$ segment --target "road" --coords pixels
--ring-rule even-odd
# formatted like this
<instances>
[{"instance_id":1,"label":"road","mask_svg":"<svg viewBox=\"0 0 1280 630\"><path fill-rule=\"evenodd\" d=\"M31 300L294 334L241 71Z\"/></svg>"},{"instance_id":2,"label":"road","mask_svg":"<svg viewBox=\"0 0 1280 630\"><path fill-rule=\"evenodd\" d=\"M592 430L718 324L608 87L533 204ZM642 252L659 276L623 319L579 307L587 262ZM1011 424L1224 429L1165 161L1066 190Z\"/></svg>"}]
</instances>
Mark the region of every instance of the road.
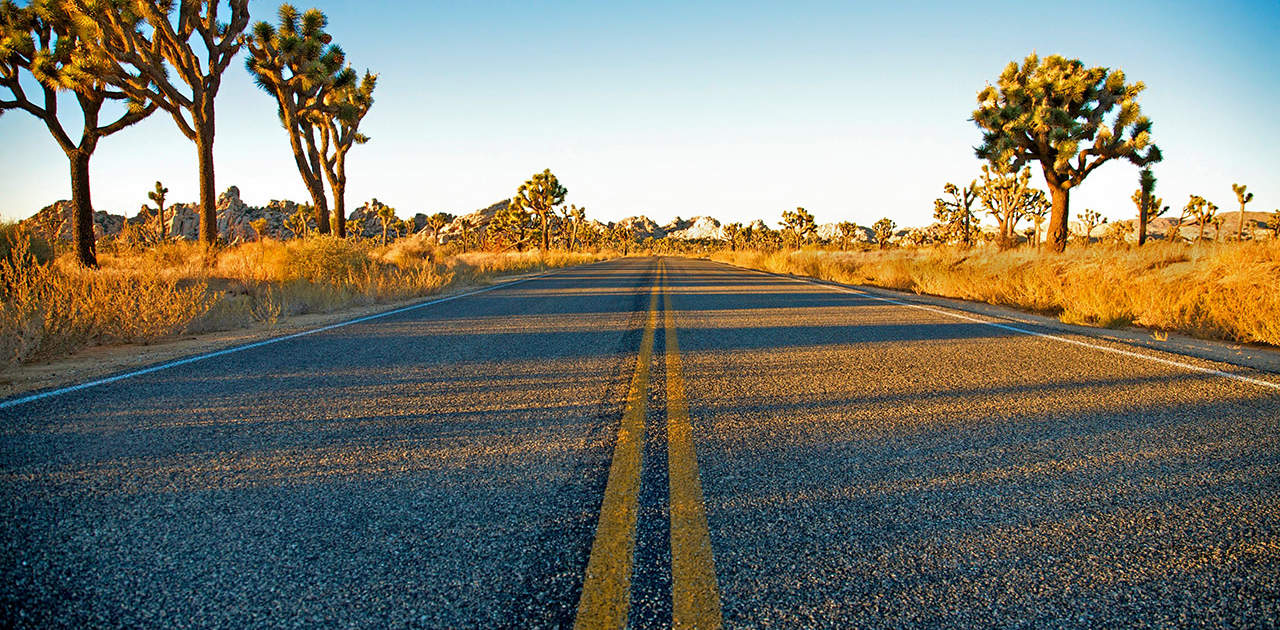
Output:
<instances>
[{"instance_id":1,"label":"road","mask_svg":"<svg viewBox=\"0 0 1280 630\"><path fill-rule=\"evenodd\" d=\"M1280 377L1059 332L1053 338L986 324L989 317L912 306L857 292L688 259L627 258L553 273L407 311L0 408L0 625L19 627L718 627L1280 627Z\"/></svg>"}]
</instances>

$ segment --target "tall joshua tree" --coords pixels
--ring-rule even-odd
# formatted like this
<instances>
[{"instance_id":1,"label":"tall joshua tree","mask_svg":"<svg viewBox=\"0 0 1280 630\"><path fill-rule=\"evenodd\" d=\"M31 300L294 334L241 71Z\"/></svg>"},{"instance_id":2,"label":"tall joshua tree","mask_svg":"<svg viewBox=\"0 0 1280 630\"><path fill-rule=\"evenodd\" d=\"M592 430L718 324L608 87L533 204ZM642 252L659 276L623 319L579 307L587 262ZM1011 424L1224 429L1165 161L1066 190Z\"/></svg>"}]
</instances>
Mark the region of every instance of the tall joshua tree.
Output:
<instances>
[{"instance_id":1,"label":"tall joshua tree","mask_svg":"<svg viewBox=\"0 0 1280 630\"><path fill-rule=\"evenodd\" d=\"M1002 73L996 86L989 85L978 93L979 106L971 118L983 132L983 143L975 149L979 159L1011 163L1016 168L1029 161L1039 161L1053 202L1047 237L1054 251L1064 251L1068 234L1068 191L1080 185L1089 174L1111 159L1124 159L1141 166L1160 161L1162 155L1151 139L1151 121L1142 114L1136 97L1146 88L1142 82L1126 84L1123 72L1100 67L1088 68L1079 60L1053 55L1042 60L1033 53L1020 65L1012 61Z\"/></svg>"},{"instance_id":2,"label":"tall joshua tree","mask_svg":"<svg viewBox=\"0 0 1280 630\"><path fill-rule=\"evenodd\" d=\"M228 21L220 20L220 0L65 0L97 28L96 48L113 61L112 75L130 77L121 87L124 93L140 102L151 102L170 114L180 131L196 145L198 154L200 207L199 239L212 246L217 240L215 178L213 152L215 133L215 99L219 91L223 72L241 47L237 40L249 21L248 0L226 0L231 15ZM124 72L125 67L135 70L136 74Z\"/></svg>"},{"instance_id":3,"label":"tall joshua tree","mask_svg":"<svg viewBox=\"0 0 1280 630\"><path fill-rule=\"evenodd\" d=\"M315 222L320 233L328 233L330 225L328 204L324 189L325 165L316 140L315 119L324 117L320 110L327 92L354 80L354 72L344 71L345 56L341 48L331 42L332 38L324 29L328 20L322 11L311 9L300 15L292 5L282 4L278 10L279 28L261 20L254 24L250 34L240 38L249 52L245 66L260 88L274 97L278 107L277 113L288 135L296 166L315 208Z\"/></svg>"},{"instance_id":4,"label":"tall joshua tree","mask_svg":"<svg viewBox=\"0 0 1280 630\"><path fill-rule=\"evenodd\" d=\"M568 190L561 185L556 177L548 168L541 173L535 174L532 178L521 185L511 203L511 207L527 211L537 216L540 222L541 236L541 245L544 252L550 247L550 220L555 207L563 203Z\"/></svg>"},{"instance_id":5,"label":"tall joshua tree","mask_svg":"<svg viewBox=\"0 0 1280 630\"><path fill-rule=\"evenodd\" d=\"M319 128L321 141L320 151L321 163L333 194L334 208L333 223L337 236L345 238L345 219L346 155L354 144L366 144L370 138L359 131L359 125L373 104L372 94L376 85L377 75L366 71L359 84L342 76L338 80L339 86L323 99L323 107L310 116L315 126ZM349 76L353 72L349 66L342 71Z\"/></svg>"},{"instance_id":6,"label":"tall joshua tree","mask_svg":"<svg viewBox=\"0 0 1280 630\"><path fill-rule=\"evenodd\" d=\"M22 8L9 1L0 3L0 84L11 93L11 100L0 99L0 113L14 109L24 110L42 121L69 160L72 198L73 241L78 262L87 267L97 267L89 169L90 159L101 138L115 133L141 120L156 110L156 104L149 100L132 98L117 87L129 79L88 42L94 37L93 29L77 21L76 16L67 6L56 0L35 0ZM68 134L58 116L58 92L73 91L81 113L82 129L78 143ZM110 101L126 103L127 110L114 120L104 124L100 121L103 106ZM42 92L34 99L27 95L21 82L25 75L33 79Z\"/></svg>"},{"instance_id":7,"label":"tall joshua tree","mask_svg":"<svg viewBox=\"0 0 1280 630\"><path fill-rule=\"evenodd\" d=\"M1236 195L1240 208L1237 241L1243 241L1244 236L1245 214L1245 208L1247 204L1253 200L1255 194L1247 192L1247 186L1233 183L1232 188Z\"/></svg>"}]
</instances>

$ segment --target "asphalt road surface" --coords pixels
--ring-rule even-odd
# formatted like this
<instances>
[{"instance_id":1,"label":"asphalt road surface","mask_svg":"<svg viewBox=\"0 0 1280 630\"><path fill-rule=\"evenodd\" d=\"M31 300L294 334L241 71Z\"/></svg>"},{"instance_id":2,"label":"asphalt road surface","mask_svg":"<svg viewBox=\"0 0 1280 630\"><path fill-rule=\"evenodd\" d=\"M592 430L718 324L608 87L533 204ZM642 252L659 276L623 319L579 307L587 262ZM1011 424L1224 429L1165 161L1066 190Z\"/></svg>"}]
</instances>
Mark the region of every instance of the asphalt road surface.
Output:
<instances>
[{"instance_id":1,"label":"asphalt road surface","mask_svg":"<svg viewBox=\"0 0 1280 630\"><path fill-rule=\"evenodd\" d=\"M1280 627L1280 376L1071 335L1039 336L986 324L992 318L906 305L864 294L688 259L630 258L566 270L392 315L0 408L0 626L11 627L792 627L942 628Z\"/></svg>"}]
</instances>

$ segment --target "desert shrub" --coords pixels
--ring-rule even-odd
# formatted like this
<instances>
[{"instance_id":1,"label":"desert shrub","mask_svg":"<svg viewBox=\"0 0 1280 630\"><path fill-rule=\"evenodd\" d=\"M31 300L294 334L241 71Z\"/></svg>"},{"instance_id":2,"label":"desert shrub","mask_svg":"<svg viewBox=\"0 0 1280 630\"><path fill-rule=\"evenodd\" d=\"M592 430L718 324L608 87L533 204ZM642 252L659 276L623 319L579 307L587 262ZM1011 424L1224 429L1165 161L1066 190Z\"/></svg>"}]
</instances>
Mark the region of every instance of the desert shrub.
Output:
<instances>
[{"instance_id":1,"label":"desert shrub","mask_svg":"<svg viewBox=\"0 0 1280 630\"><path fill-rule=\"evenodd\" d=\"M10 260L18 241L23 241L25 250L34 260L38 264L44 264L52 260L55 254L53 246L42 236L14 222L0 222L0 259Z\"/></svg>"}]
</instances>

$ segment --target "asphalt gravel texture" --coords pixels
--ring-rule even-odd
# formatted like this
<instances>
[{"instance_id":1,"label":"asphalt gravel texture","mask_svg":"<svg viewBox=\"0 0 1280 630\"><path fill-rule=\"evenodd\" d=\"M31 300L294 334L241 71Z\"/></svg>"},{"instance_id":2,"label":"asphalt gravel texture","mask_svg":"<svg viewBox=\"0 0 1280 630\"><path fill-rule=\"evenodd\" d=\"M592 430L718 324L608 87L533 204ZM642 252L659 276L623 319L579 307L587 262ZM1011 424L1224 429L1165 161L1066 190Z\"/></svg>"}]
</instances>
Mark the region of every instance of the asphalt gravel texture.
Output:
<instances>
[{"instance_id":1,"label":"asphalt gravel texture","mask_svg":"<svg viewBox=\"0 0 1280 630\"><path fill-rule=\"evenodd\" d=\"M69 627L560 627L572 625L658 259L628 258L553 273L496 290L0 410L0 627ZM724 622L727 627L1002 628L1280 627L1280 392L1258 385L1014 332L711 262L666 258ZM633 586L632 628L671 624L662 354L659 340L652 369ZM1230 372L1238 368L1142 349L1140 353Z\"/></svg>"}]
</instances>

